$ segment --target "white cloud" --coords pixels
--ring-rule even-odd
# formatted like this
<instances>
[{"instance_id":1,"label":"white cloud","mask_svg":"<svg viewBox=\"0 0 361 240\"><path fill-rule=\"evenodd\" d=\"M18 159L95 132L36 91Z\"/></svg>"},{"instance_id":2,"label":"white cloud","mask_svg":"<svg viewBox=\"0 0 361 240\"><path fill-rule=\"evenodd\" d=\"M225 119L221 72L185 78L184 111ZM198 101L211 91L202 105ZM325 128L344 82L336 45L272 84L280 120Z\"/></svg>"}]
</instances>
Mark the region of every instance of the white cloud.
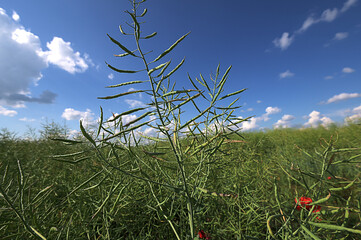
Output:
<instances>
[{"instance_id":1,"label":"white cloud","mask_svg":"<svg viewBox=\"0 0 361 240\"><path fill-rule=\"evenodd\" d=\"M283 115L282 118L277 121L274 125L275 128L286 128L290 127L290 122L296 118L292 115Z\"/></svg>"},{"instance_id":2,"label":"white cloud","mask_svg":"<svg viewBox=\"0 0 361 240\"><path fill-rule=\"evenodd\" d=\"M351 113L354 114L345 118L345 122L355 122L359 120L361 120L361 105L357 107L356 107L353 109L352 109Z\"/></svg>"},{"instance_id":3,"label":"white cloud","mask_svg":"<svg viewBox=\"0 0 361 240\"><path fill-rule=\"evenodd\" d=\"M330 22L334 21L338 15L338 9L336 8L332 9L333 10L329 9L326 9L322 14L319 20L319 21L323 21Z\"/></svg>"},{"instance_id":4,"label":"white cloud","mask_svg":"<svg viewBox=\"0 0 361 240\"><path fill-rule=\"evenodd\" d=\"M113 73L110 73L108 76L109 79L112 80L114 79L114 77Z\"/></svg>"},{"instance_id":5,"label":"white cloud","mask_svg":"<svg viewBox=\"0 0 361 240\"><path fill-rule=\"evenodd\" d=\"M273 40L273 44L277 47L282 49L280 50L286 50L291 44L294 40L294 36L289 36L291 35L287 32L284 32L281 37L282 38L277 38Z\"/></svg>"},{"instance_id":6,"label":"white cloud","mask_svg":"<svg viewBox=\"0 0 361 240\"><path fill-rule=\"evenodd\" d=\"M26 117L18 119L21 121L28 122L32 122L36 121L36 119L30 118L30 119Z\"/></svg>"},{"instance_id":7,"label":"white cloud","mask_svg":"<svg viewBox=\"0 0 361 240\"><path fill-rule=\"evenodd\" d=\"M257 123L260 119L261 118L254 117L252 118L247 121L242 122L241 125L242 131L246 131L254 129L258 127ZM242 119L242 117L239 118Z\"/></svg>"},{"instance_id":8,"label":"white cloud","mask_svg":"<svg viewBox=\"0 0 361 240\"><path fill-rule=\"evenodd\" d=\"M292 36L287 32L283 33L282 37L280 38L276 38L273 42L275 46L281 48L282 50L286 50L291 44L294 40L296 34L300 34L303 33L313 25L322 22L331 22L335 20L340 14L345 12L357 2L357 0L347 0L340 11L338 8L328 9L324 10L320 16L319 17L315 17L313 13L313 15L306 18L302 25ZM326 44L327 47L330 44Z\"/></svg>"},{"instance_id":9,"label":"white cloud","mask_svg":"<svg viewBox=\"0 0 361 240\"><path fill-rule=\"evenodd\" d=\"M326 104L332 103L344 100L347 100L348 99L361 97L361 94L359 93L343 93L335 95L327 100Z\"/></svg>"},{"instance_id":10,"label":"white cloud","mask_svg":"<svg viewBox=\"0 0 361 240\"><path fill-rule=\"evenodd\" d=\"M356 2L359 0L347 0L344 4L341 10L341 12L345 12L351 7L356 4Z\"/></svg>"},{"instance_id":11,"label":"white cloud","mask_svg":"<svg viewBox=\"0 0 361 240\"><path fill-rule=\"evenodd\" d=\"M0 107L0 115L9 116L7 117L12 117L16 115L18 113L14 110L9 110L1 106Z\"/></svg>"},{"instance_id":12,"label":"white cloud","mask_svg":"<svg viewBox=\"0 0 361 240\"><path fill-rule=\"evenodd\" d=\"M90 109L86 109L84 112L76 110L72 108L66 108L62 114L62 118L63 118L67 120L81 120L84 127L85 126L90 126L95 124L96 122L96 120L94 118L94 114Z\"/></svg>"},{"instance_id":13,"label":"white cloud","mask_svg":"<svg viewBox=\"0 0 361 240\"><path fill-rule=\"evenodd\" d=\"M355 71L355 70L349 67L344 67L342 70L342 72L347 73L351 73Z\"/></svg>"},{"instance_id":14,"label":"white cloud","mask_svg":"<svg viewBox=\"0 0 361 240\"><path fill-rule=\"evenodd\" d=\"M15 10L14 12L13 10L12 19L17 22L20 20L20 17Z\"/></svg>"},{"instance_id":15,"label":"white cloud","mask_svg":"<svg viewBox=\"0 0 361 240\"><path fill-rule=\"evenodd\" d=\"M79 52L74 52L71 46L71 42L65 42L62 38L54 37L52 41L47 43L47 48L50 50L42 53L47 62L51 63L72 74L79 73L83 72L87 70L88 66L85 59L81 57Z\"/></svg>"},{"instance_id":16,"label":"white cloud","mask_svg":"<svg viewBox=\"0 0 361 240\"><path fill-rule=\"evenodd\" d=\"M320 125L324 126L325 127L334 122L329 118L325 116L321 115L321 113L317 111L313 111L309 114L308 119L308 121L303 125L306 127L317 127Z\"/></svg>"},{"instance_id":17,"label":"white cloud","mask_svg":"<svg viewBox=\"0 0 361 240\"><path fill-rule=\"evenodd\" d=\"M141 107L145 107L146 106L142 101L130 99L126 99L125 101L129 106L131 108Z\"/></svg>"},{"instance_id":18,"label":"white cloud","mask_svg":"<svg viewBox=\"0 0 361 240\"><path fill-rule=\"evenodd\" d=\"M82 61L78 52L74 53L70 47L70 43L66 43L60 38L53 38L52 44L48 45L54 48L49 51L42 51L40 38L13 19L16 17L15 11L12 18L7 15L4 9L0 8L0 27L1 25L0 37L0 105L16 107L25 107L25 102L53 103L56 96L56 94L49 91L45 91L38 97L31 97L30 86L37 86L39 81L42 77L41 71L48 67L49 63L57 64L64 63L68 63L63 66L67 71L74 72L85 71L86 65L85 61L91 61L90 59ZM54 45L57 40L60 45L57 50ZM64 53L60 56L65 59L59 59L59 53ZM61 52L56 52L58 49ZM69 48L65 49L67 45Z\"/></svg>"},{"instance_id":19,"label":"white cloud","mask_svg":"<svg viewBox=\"0 0 361 240\"><path fill-rule=\"evenodd\" d=\"M257 100L258 105L259 103L263 103L262 102L261 100Z\"/></svg>"},{"instance_id":20,"label":"white cloud","mask_svg":"<svg viewBox=\"0 0 361 240\"><path fill-rule=\"evenodd\" d=\"M334 39L335 40L341 40L347 38L349 34L347 33L349 32L339 32L335 34Z\"/></svg>"},{"instance_id":21,"label":"white cloud","mask_svg":"<svg viewBox=\"0 0 361 240\"><path fill-rule=\"evenodd\" d=\"M297 32L300 33L305 31L314 24L318 22L318 20L316 20L311 16L312 17L308 17L304 22L302 26Z\"/></svg>"},{"instance_id":22,"label":"white cloud","mask_svg":"<svg viewBox=\"0 0 361 240\"><path fill-rule=\"evenodd\" d=\"M294 76L295 74L291 72L289 71L291 70L288 70L284 72L279 74L279 76L281 79Z\"/></svg>"},{"instance_id":23,"label":"white cloud","mask_svg":"<svg viewBox=\"0 0 361 240\"><path fill-rule=\"evenodd\" d=\"M324 78L325 80L329 80L335 78L332 76L325 76Z\"/></svg>"},{"instance_id":24,"label":"white cloud","mask_svg":"<svg viewBox=\"0 0 361 240\"><path fill-rule=\"evenodd\" d=\"M282 111L281 110L281 109L277 107L273 107L269 106L271 107L267 107L265 111L267 112L261 116L260 119L260 120L267 121L270 119L269 116L269 115L276 114Z\"/></svg>"}]
</instances>

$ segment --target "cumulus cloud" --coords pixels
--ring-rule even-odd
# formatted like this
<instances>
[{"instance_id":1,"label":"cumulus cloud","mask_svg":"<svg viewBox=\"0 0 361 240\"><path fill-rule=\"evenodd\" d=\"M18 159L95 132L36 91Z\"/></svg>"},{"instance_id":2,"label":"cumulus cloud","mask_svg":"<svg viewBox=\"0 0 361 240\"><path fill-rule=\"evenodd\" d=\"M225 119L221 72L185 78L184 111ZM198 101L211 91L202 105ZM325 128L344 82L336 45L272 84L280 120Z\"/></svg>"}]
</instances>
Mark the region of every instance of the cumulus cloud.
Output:
<instances>
[{"instance_id":1,"label":"cumulus cloud","mask_svg":"<svg viewBox=\"0 0 361 240\"><path fill-rule=\"evenodd\" d=\"M347 73L351 73L355 71L355 70L349 67L344 67L342 70L342 72Z\"/></svg>"},{"instance_id":2,"label":"cumulus cloud","mask_svg":"<svg viewBox=\"0 0 361 240\"><path fill-rule=\"evenodd\" d=\"M49 91L45 91L38 97L31 97L30 86L37 86L39 81L43 77L41 71L49 66L49 64L54 64L71 73L85 71L88 66L86 62L91 62L90 57L81 58L79 52L74 52L69 43L56 36L48 45L49 51L43 51L39 37L27 29L19 23L20 16L14 11L12 17L8 16L5 10L0 7L0 27L1 25L0 37L0 105L16 107L25 107L25 102L53 103L56 94Z\"/></svg>"},{"instance_id":3,"label":"cumulus cloud","mask_svg":"<svg viewBox=\"0 0 361 240\"><path fill-rule=\"evenodd\" d=\"M80 53L73 50L70 42L65 42L62 38L54 37L52 41L47 43L47 47L49 50L40 54L46 59L47 62L51 63L72 74L84 72L88 68L88 64L86 63L85 59L81 57Z\"/></svg>"},{"instance_id":4,"label":"cumulus cloud","mask_svg":"<svg viewBox=\"0 0 361 240\"><path fill-rule=\"evenodd\" d=\"M15 10L14 12L13 10L12 19L17 22L20 20L20 17Z\"/></svg>"},{"instance_id":5,"label":"cumulus cloud","mask_svg":"<svg viewBox=\"0 0 361 240\"><path fill-rule=\"evenodd\" d=\"M0 107L0 115L11 117L15 116L17 113L15 110L10 110L5 108L1 106Z\"/></svg>"},{"instance_id":6,"label":"cumulus cloud","mask_svg":"<svg viewBox=\"0 0 361 240\"><path fill-rule=\"evenodd\" d=\"M90 109L86 109L86 111L79 111L72 108L66 108L62 114L62 116L61 117L67 120L81 120L83 125L86 126L90 126L95 124L96 122L96 120L94 118L94 114Z\"/></svg>"},{"instance_id":7,"label":"cumulus cloud","mask_svg":"<svg viewBox=\"0 0 361 240\"><path fill-rule=\"evenodd\" d=\"M112 80L114 79L114 77L113 73L110 73L108 76L109 79Z\"/></svg>"},{"instance_id":8,"label":"cumulus cloud","mask_svg":"<svg viewBox=\"0 0 361 240\"><path fill-rule=\"evenodd\" d=\"M326 103L327 104L336 102L346 100L348 99L361 97L361 94L359 93L343 93L335 95L327 100Z\"/></svg>"},{"instance_id":9,"label":"cumulus cloud","mask_svg":"<svg viewBox=\"0 0 361 240\"><path fill-rule=\"evenodd\" d=\"M282 49L280 50L286 50L291 44L294 40L294 36L289 36L291 35L287 32L284 32L280 38L277 38L273 40L273 44L277 47Z\"/></svg>"},{"instance_id":10,"label":"cumulus cloud","mask_svg":"<svg viewBox=\"0 0 361 240\"><path fill-rule=\"evenodd\" d=\"M339 32L335 34L334 39L335 40L342 40L348 37L349 33L348 35L348 32Z\"/></svg>"},{"instance_id":11,"label":"cumulus cloud","mask_svg":"<svg viewBox=\"0 0 361 240\"><path fill-rule=\"evenodd\" d=\"M279 76L281 79L294 76L295 74L291 72L289 71L291 70L288 70L284 72L279 74Z\"/></svg>"},{"instance_id":12,"label":"cumulus cloud","mask_svg":"<svg viewBox=\"0 0 361 240\"><path fill-rule=\"evenodd\" d=\"M360 106L356 107L351 111L352 115L345 118L345 121L348 122L355 122L361 120L361 104Z\"/></svg>"},{"instance_id":13,"label":"cumulus cloud","mask_svg":"<svg viewBox=\"0 0 361 240\"><path fill-rule=\"evenodd\" d=\"M306 127L317 127L320 125L324 126L325 127L334 122L329 118L321 114L321 113L317 111L313 111L309 114L308 119L308 121L303 125Z\"/></svg>"},{"instance_id":14,"label":"cumulus cloud","mask_svg":"<svg viewBox=\"0 0 361 240\"><path fill-rule=\"evenodd\" d=\"M280 119L274 124L274 128L289 128L290 126L290 122L296 118L292 115L283 115L281 119Z\"/></svg>"},{"instance_id":15,"label":"cumulus cloud","mask_svg":"<svg viewBox=\"0 0 361 240\"><path fill-rule=\"evenodd\" d=\"M260 121L260 118L254 117L252 118L247 121L242 122L241 129L242 127L242 131L246 131L254 129L259 127L259 125L257 125L257 122Z\"/></svg>"},{"instance_id":16,"label":"cumulus cloud","mask_svg":"<svg viewBox=\"0 0 361 240\"><path fill-rule=\"evenodd\" d=\"M270 106L265 109L265 113L259 117L253 117L250 119L241 123L240 124L240 129L241 127L242 131L246 131L258 128L260 122L265 122L269 120L270 118L269 116L273 114L277 114L277 113L281 112L281 109L277 107L272 107ZM243 119L241 115L238 119Z\"/></svg>"},{"instance_id":17,"label":"cumulus cloud","mask_svg":"<svg viewBox=\"0 0 361 240\"><path fill-rule=\"evenodd\" d=\"M267 107L265 111L266 111L266 113L262 115L260 119L264 121L268 121L270 119L269 115L276 114L282 111L281 110L281 109L277 107L273 107L269 106L271 107Z\"/></svg>"}]
</instances>

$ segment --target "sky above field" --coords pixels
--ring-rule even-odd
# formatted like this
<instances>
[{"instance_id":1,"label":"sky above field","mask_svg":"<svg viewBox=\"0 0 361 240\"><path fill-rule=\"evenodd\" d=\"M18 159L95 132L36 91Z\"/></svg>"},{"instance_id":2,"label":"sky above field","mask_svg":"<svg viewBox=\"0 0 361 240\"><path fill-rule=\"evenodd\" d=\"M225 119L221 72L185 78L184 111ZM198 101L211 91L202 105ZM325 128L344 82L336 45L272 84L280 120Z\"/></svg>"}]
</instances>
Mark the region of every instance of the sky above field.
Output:
<instances>
[{"instance_id":1,"label":"sky above field","mask_svg":"<svg viewBox=\"0 0 361 240\"><path fill-rule=\"evenodd\" d=\"M242 117L255 116L241 126L246 130L283 127L311 127L333 123L343 124L347 118L353 120L361 116L361 2L357 0L249 1L184 0L180 1L158 0L148 0L140 7L148 9L142 28L145 35L157 31L157 36L143 42L144 52L154 50L148 55L150 60L160 54L185 33L192 32L165 58L172 59L173 68L185 57L185 63L171 78L180 87L191 87L186 73L195 78L201 73L208 80L210 73L214 73L219 63L222 73L232 65L225 91L229 93L240 89L247 88L240 96L239 104L243 106L233 114ZM66 124L73 131L79 130L79 120L94 124L100 115L99 106L103 107L105 118L149 103L150 98L142 94L111 100L103 100L97 98L123 92L130 89L110 89L104 87L132 80L145 80L145 75L130 75L114 72L106 66L105 61L120 69L134 70L139 69L140 64L129 58L117 58L112 55L124 53L108 39L107 33L130 49L135 49L134 39L119 32L119 23L129 30L124 22L132 22L124 11L132 8L127 0L115 1L76 0L50 1L45 0L31 1L9 0L0 2L0 128L7 128L22 135L31 127L39 129L44 123L53 121ZM184 112L184 118L189 118L194 112ZM136 118L135 114L127 116L128 120Z\"/></svg>"}]
</instances>

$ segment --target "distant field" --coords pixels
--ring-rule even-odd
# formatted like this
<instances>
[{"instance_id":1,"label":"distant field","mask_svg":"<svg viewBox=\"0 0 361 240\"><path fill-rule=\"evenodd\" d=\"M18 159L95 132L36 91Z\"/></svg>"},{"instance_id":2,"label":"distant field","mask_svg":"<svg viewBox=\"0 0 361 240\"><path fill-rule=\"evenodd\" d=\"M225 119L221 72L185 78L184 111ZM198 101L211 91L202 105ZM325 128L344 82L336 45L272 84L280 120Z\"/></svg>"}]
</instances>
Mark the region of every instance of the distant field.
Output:
<instances>
[{"instance_id":1,"label":"distant field","mask_svg":"<svg viewBox=\"0 0 361 240\"><path fill-rule=\"evenodd\" d=\"M201 229L213 239L295 239L361 239L361 206L360 178L361 168L361 126L355 124L342 127L270 130L263 132L244 133L242 138L231 138L219 149L210 162L205 162L205 171L194 175L190 173L199 166L195 160L185 164L191 187L196 185L198 178L206 178L205 185L192 188L195 211L195 237ZM151 145L135 147L131 151L141 157L139 166L131 153L105 146L100 149L106 157L115 152L120 157L108 160L110 164L99 159L95 150L88 144L67 145L58 141L45 140L27 141L3 138L0 142L0 183L2 193L0 197L0 239L36 239L30 233L33 229L47 239L176 239L169 220L182 239L189 239L187 209L182 193L177 189L158 184L172 182L178 177L174 164L174 158L167 149L167 145ZM300 197L311 198L313 202L320 200L314 207ZM135 178L123 173L118 169L140 177ZM140 178L152 179L154 183L145 181ZM183 142L181 147L186 148L189 143ZM295 198L299 199L299 206L295 203ZM155 150L164 154L155 155Z\"/></svg>"}]
</instances>

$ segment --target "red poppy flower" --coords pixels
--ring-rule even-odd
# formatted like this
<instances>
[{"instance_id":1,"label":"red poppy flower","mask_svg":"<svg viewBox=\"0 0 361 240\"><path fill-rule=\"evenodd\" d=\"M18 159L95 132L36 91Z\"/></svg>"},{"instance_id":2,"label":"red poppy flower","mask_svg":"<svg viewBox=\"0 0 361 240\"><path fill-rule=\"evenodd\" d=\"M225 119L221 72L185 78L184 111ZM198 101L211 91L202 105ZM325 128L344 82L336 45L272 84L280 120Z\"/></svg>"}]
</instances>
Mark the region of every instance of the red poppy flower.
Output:
<instances>
[{"instance_id":1,"label":"red poppy flower","mask_svg":"<svg viewBox=\"0 0 361 240\"><path fill-rule=\"evenodd\" d=\"M203 230L200 230L198 233L200 239L204 239L209 240L211 239L210 235L205 233Z\"/></svg>"},{"instance_id":2,"label":"red poppy flower","mask_svg":"<svg viewBox=\"0 0 361 240\"><path fill-rule=\"evenodd\" d=\"M297 210L301 210L301 207L306 207L307 210L311 209L313 207L308 204L312 203L312 199L307 197L301 197L298 202L297 198L295 198L295 202L298 204L296 208Z\"/></svg>"},{"instance_id":3,"label":"red poppy flower","mask_svg":"<svg viewBox=\"0 0 361 240\"><path fill-rule=\"evenodd\" d=\"M330 176L326 179L331 180L333 178Z\"/></svg>"}]
</instances>

